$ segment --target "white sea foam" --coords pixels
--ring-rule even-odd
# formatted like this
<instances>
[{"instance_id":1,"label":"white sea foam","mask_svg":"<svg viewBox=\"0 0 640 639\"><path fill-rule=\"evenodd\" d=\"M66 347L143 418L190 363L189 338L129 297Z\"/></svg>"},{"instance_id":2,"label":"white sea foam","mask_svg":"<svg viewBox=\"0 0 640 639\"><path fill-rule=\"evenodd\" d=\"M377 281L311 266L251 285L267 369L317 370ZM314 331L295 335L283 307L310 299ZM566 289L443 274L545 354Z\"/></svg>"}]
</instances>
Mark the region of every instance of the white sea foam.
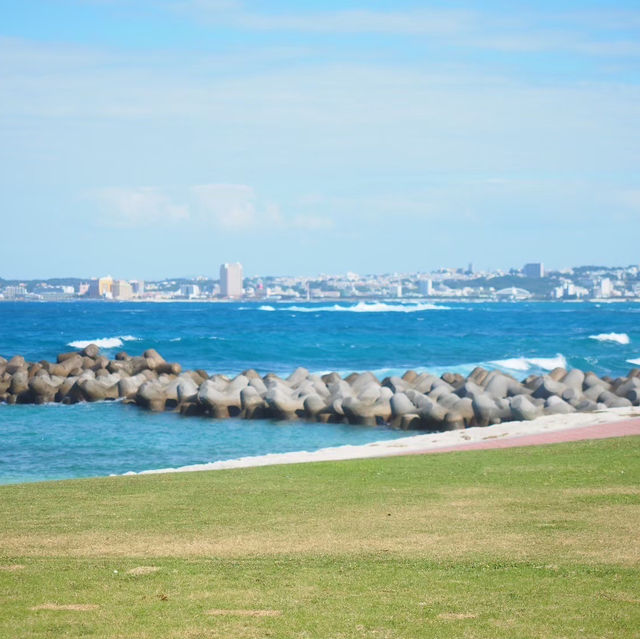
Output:
<instances>
[{"instance_id":1,"label":"white sea foam","mask_svg":"<svg viewBox=\"0 0 640 639\"><path fill-rule=\"evenodd\" d=\"M525 371L529 370L530 366L526 358L520 357L522 358L515 358L500 360L492 361L491 364L501 368L504 368L515 371Z\"/></svg>"},{"instance_id":2,"label":"white sea foam","mask_svg":"<svg viewBox=\"0 0 640 639\"><path fill-rule=\"evenodd\" d=\"M328 312L348 312L363 313L386 312L397 312L408 313L432 310L450 310L449 307L436 305L427 303L403 304L389 304L381 302L358 302L357 304L348 306L337 304L329 306L284 306L276 308L272 306L261 306L258 310L273 311L277 310L281 311L307 313Z\"/></svg>"},{"instance_id":3,"label":"white sea foam","mask_svg":"<svg viewBox=\"0 0 640 639\"><path fill-rule=\"evenodd\" d=\"M311 452L301 451L250 456L172 468L163 468L124 473L124 475L135 475L214 470L312 462L382 457L401 454L423 453L481 442L491 439L503 440L541 433L547 433L609 423L640 416L640 407L625 407L604 410L591 413L576 413L569 415L551 415L543 416L531 421L515 422L507 422L486 427L475 427L457 431L429 433L391 440L377 441L362 445L348 445L324 448Z\"/></svg>"},{"instance_id":4,"label":"white sea foam","mask_svg":"<svg viewBox=\"0 0 640 639\"><path fill-rule=\"evenodd\" d=\"M400 377L409 369L419 374L424 373L440 376L445 373L456 373L467 376L477 367L482 367L488 369L498 369L510 373L529 374L543 370L550 371L557 367L566 368L567 364L566 358L562 354L558 354L554 357L548 358L529 358L523 357L481 362L471 362L458 364L423 366L414 366L408 365L373 369L369 371L379 379L395 376ZM342 378L352 373L354 369L335 370ZM313 374L322 375L335 371L325 370L317 370Z\"/></svg>"},{"instance_id":5,"label":"white sea foam","mask_svg":"<svg viewBox=\"0 0 640 639\"><path fill-rule=\"evenodd\" d=\"M66 345L76 348L84 348L90 344L94 344L99 347L107 349L121 347L125 341L139 341L141 338L129 335L123 335L125 336L106 337L89 340L78 340L70 342Z\"/></svg>"},{"instance_id":6,"label":"white sea foam","mask_svg":"<svg viewBox=\"0 0 640 639\"><path fill-rule=\"evenodd\" d=\"M554 357L550 358L530 358L522 357L491 361L489 364L497 367L511 370L524 372L534 369L552 370L557 367L566 368L567 364L566 358L562 354L558 354Z\"/></svg>"},{"instance_id":7,"label":"white sea foam","mask_svg":"<svg viewBox=\"0 0 640 639\"><path fill-rule=\"evenodd\" d=\"M590 335L589 338L597 341L606 342L612 342L617 343L622 345L626 345L630 343L630 337L625 333L616 333L612 332L610 333L605 333L594 335Z\"/></svg>"},{"instance_id":8,"label":"white sea foam","mask_svg":"<svg viewBox=\"0 0 640 639\"><path fill-rule=\"evenodd\" d=\"M640 358L635 358L637 359L630 359L626 360L627 362L632 364L635 365L640 366Z\"/></svg>"}]
</instances>

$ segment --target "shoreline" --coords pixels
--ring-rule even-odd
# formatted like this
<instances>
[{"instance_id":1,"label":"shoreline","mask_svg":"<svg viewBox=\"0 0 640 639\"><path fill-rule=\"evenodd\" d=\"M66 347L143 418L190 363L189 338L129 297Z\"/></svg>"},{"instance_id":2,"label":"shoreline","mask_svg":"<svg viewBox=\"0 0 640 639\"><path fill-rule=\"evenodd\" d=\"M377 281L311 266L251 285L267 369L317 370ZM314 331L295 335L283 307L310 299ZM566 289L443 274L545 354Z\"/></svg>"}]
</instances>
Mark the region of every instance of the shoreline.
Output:
<instances>
[{"instance_id":1,"label":"shoreline","mask_svg":"<svg viewBox=\"0 0 640 639\"><path fill-rule=\"evenodd\" d=\"M393 440L383 440L362 445L350 445L324 448L316 451L298 451L286 453L276 453L170 468L150 469L137 472L131 471L115 476L136 476L140 475L208 471L278 465L377 458L414 454L425 454L470 449L506 447L501 444L508 441L510 446L535 445L530 436L555 434L588 429L594 427L593 438L608 437L602 434L602 427L622 422L633 422L632 431L640 433L640 406L608 409L590 413L576 413L565 415L552 415L542 416L530 421L514 421L483 427L473 427L460 430L421 434ZM587 431L584 437L568 437L567 441L591 438ZM610 436L620 436L615 432ZM551 442L540 441L539 444Z\"/></svg>"}]
</instances>

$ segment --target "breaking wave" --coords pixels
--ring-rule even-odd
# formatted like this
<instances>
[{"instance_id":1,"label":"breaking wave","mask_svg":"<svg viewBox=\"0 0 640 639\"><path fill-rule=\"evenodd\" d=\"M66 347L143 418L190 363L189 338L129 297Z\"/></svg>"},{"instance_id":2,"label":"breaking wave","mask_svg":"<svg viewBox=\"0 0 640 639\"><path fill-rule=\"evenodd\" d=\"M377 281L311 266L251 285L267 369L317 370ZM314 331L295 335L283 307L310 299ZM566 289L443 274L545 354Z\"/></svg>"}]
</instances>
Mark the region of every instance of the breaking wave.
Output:
<instances>
[{"instance_id":1,"label":"breaking wave","mask_svg":"<svg viewBox=\"0 0 640 639\"><path fill-rule=\"evenodd\" d=\"M277 310L282 311L307 313L326 312L353 312L357 313L392 312L398 312L407 313L434 310L450 310L450 307L436 305L427 303L403 304L389 304L381 302L374 302L370 303L360 302L356 304L348 306L337 304L330 306L284 306L276 308L272 306L260 306L258 310L269 311L273 311Z\"/></svg>"},{"instance_id":2,"label":"breaking wave","mask_svg":"<svg viewBox=\"0 0 640 639\"><path fill-rule=\"evenodd\" d=\"M635 358L637 359L630 359L626 360L627 362L637 366L640 366L640 358Z\"/></svg>"},{"instance_id":3,"label":"breaking wave","mask_svg":"<svg viewBox=\"0 0 640 639\"><path fill-rule=\"evenodd\" d=\"M612 342L617 343L622 345L626 345L630 343L630 337L625 333L612 333L604 333L596 335L590 335L589 338L595 340L603 342Z\"/></svg>"},{"instance_id":4,"label":"breaking wave","mask_svg":"<svg viewBox=\"0 0 640 639\"><path fill-rule=\"evenodd\" d=\"M528 358L524 357L495 360L488 363L492 366L513 371L519 371L524 372L537 369L547 370L549 371L559 367L562 368L567 368L567 360L562 354L558 354L554 357L550 358Z\"/></svg>"},{"instance_id":5,"label":"breaking wave","mask_svg":"<svg viewBox=\"0 0 640 639\"><path fill-rule=\"evenodd\" d=\"M423 366L413 366L409 365L397 367L387 367L368 370L379 379L394 376L400 377L408 370L412 370L419 374L424 373L440 376L445 373L456 373L467 376L477 367L488 369L495 369L518 376L526 377L527 375L552 370L558 367L567 368L567 361L563 354L558 354L553 358L527 358L523 357L482 362L471 362L458 364ZM355 368L334 371L344 377L355 371L364 373L364 370ZM321 375L332 372L331 370L314 371L314 374ZM640 358L636 363L640 363Z\"/></svg>"},{"instance_id":6,"label":"breaking wave","mask_svg":"<svg viewBox=\"0 0 640 639\"><path fill-rule=\"evenodd\" d=\"M122 346L125 341L139 341L141 338L129 335L121 336L99 338L91 340L78 340L70 342L66 345L76 348L84 348L92 344L104 349L116 348Z\"/></svg>"}]
</instances>

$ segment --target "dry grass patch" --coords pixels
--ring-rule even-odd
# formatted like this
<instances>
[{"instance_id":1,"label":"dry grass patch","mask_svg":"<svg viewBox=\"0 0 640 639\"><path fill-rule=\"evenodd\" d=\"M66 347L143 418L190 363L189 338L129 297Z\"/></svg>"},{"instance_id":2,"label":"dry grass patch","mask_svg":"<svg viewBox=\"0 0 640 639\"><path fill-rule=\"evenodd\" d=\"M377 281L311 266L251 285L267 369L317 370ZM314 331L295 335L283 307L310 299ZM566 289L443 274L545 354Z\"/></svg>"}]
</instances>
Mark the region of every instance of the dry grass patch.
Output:
<instances>
[{"instance_id":1,"label":"dry grass patch","mask_svg":"<svg viewBox=\"0 0 640 639\"><path fill-rule=\"evenodd\" d=\"M299 509L275 500L272 510L256 518L248 507L231 521L220 522L215 510L190 530L170 523L160 528L152 523L131 531L128 518L124 515L107 529L71 527L66 533L52 533L35 524L20 530L8 530L0 539L0 550L7 557L45 557L49 556L145 558L166 557L230 557L279 556L287 554L318 555L388 554L401 557L426 557L438 561L485 555L505 560L541 560L560 551L566 559L588 559L632 565L640 563L640 546L628 543L640 526L640 509L634 504L610 501L605 498L619 493L635 495L638 487L565 488L554 493L545 488L533 487L523 492L507 490L502 486L452 486L421 494L391 488L383 498L374 493L358 504L347 506L327 500L306 508L302 517ZM570 494L579 499L590 491L596 493L600 490L604 496L602 500L572 502Z\"/></svg>"},{"instance_id":2,"label":"dry grass patch","mask_svg":"<svg viewBox=\"0 0 640 639\"><path fill-rule=\"evenodd\" d=\"M0 571L10 572L14 572L19 571L24 569L26 567L22 564L11 564L9 565L0 565Z\"/></svg>"},{"instance_id":3,"label":"dry grass patch","mask_svg":"<svg viewBox=\"0 0 640 639\"><path fill-rule=\"evenodd\" d=\"M160 570L159 567L151 566L139 566L126 571L126 574L137 576L141 576L151 574L156 572Z\"/></svg>"},{"instance_id":4,"label":"dry grass patch","mask_svg":"<svg viewBox=\"0 0 640 639\"><path fill-rule=\"evenodd\" d=\"M640 598L634 596L624 592L604 592L599 594L599 598L600 597L607 600L633 604L640 604Z\"/></svg>"},{"instance_id":5,"label":"dry grass patch","mask_svg":"<svg viewBox=\"0 0 640 639\"><path fill-rule=\"evenodd\" d=\"M215 616L229 616L252 617L273 617L280 616L283 612L276 610L261 610L239 609L235 610L217 609L207 610L205 614Z\"/></svg>"},{"instance_id":6,"label":"dry grass patch","mask_svg":"<svg viewBox=\"0 0 640 639\"><path fill-rule=\"evenodd\" d=\"M52 611L80 611L80 612L97 610L101 607L96 604L66 604L45 603L30 608L35 611L45 610Z\"/></svg>"},{"instance_id":7,"label":"dry grass patch","mask_svg":"<svg viewBox=\"0 0 640 639\"><path fill-rule=\"evenodd\" d=\"M478 615L473 613L442 613L438 615L439 619L451 621L449 620L460 620L477 618Z\"/></svg>"}]
</instances>

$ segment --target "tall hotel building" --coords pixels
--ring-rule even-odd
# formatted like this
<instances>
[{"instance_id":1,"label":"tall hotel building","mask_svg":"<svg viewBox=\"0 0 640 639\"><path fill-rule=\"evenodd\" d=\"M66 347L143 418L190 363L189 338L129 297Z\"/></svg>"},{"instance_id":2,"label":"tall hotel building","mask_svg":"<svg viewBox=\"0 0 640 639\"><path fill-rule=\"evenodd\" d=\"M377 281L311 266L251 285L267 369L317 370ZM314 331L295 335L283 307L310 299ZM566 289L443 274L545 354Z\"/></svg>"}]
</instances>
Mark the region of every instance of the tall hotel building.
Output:
<instances>
[{"instance_id":1,"label":"tall hotel building","mask_svg":"<svg viewBox=\"0 0 640 639\"><path fill-rule=\"evenodd\" d=\"M220 270L220 296L227 298L237 298L242 297L243 291L243 271L241 263L226 263L221 265Z\"/></svg>"}]
</instances>

